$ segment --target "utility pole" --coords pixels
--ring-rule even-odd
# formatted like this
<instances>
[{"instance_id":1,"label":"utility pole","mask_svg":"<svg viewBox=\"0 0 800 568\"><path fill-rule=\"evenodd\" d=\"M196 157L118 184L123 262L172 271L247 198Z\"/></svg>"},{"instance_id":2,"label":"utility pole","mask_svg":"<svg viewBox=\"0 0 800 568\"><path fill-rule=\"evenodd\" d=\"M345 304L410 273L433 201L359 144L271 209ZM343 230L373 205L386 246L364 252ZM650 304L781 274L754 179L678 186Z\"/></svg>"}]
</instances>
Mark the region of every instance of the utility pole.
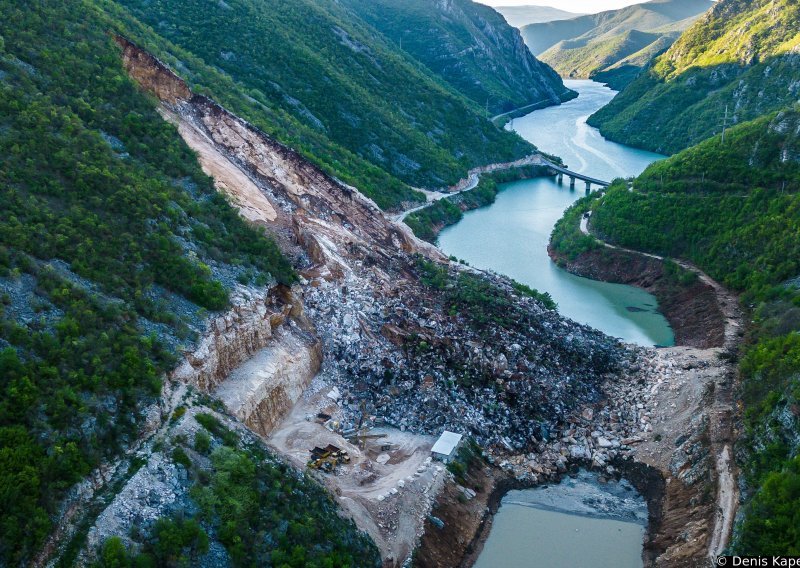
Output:
<instances>
[{"instance_id":1,"label":"utility pole","mask_svg":"<svg viewBox=\"0 0 800 568\"><path fill-rule=\"evenodd\" d=\"M724 144L727 125L728 119L728 109L729 109L728 105L726 105L725 110L725 112L722 124L722 134L721 143Z\"/></svg>"}]
</instances>

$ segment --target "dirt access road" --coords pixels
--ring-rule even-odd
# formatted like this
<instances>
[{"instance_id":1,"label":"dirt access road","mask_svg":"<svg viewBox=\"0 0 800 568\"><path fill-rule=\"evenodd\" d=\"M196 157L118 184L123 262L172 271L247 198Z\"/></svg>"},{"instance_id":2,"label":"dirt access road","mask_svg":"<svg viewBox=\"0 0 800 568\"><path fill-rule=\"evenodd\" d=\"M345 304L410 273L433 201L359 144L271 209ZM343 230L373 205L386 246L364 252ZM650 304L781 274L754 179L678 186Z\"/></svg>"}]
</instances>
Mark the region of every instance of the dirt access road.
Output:
<instances>
[{"instance_id":1,"label":"dirt access road","mask_svg":"<svg viewBox=\"0 0 800 568\"><path fill-rule=\"evenodd\" d=\"M342 416L340 405L327 395L333 390L318 375L290 412L272 432L267 440L269 445L299 468L304 469L310 457L310 449L316 446L323 447L332 444L347 451L351 458L350 464L341 464L331 475L315 471L314 476L328 487L355 521L359 528L369 533L380 549L389 566L399 566L411 553L422 534L425 520L444 481L445 471L441 464L432 461L430 449L435 441L433 437L413 434L392 428L373 428L368 435L379 437L368 439L363 448L348 442L339 434L330 430L316 418L319 413L329 414L334 422Z\"/></svg>"},{"instance_id":2,"label":"dirt access road","mask_svg":"<svg viewBox=\"0 0 800 568\"><path fill-rule=\"evenodd\" d=\"M435 191L420 189L416 189L425 194L427 199L426 203L409 209L391 217L392 221L403 222L406 217L425 208L439 200L455 195L475 189L478 185L482 174L520 167L534 165L546 165L546 160L539 154L533 154L522 159L512 162L492 164L475 168L469 171L467 177L461 180L455 185L445 189Z\"/></svg>"},{"instance_id":3,"label":"dirt access road","mask_svg":"<svg viewBox=\"0 0 800 568\"><path fill-rule=\"evenodd\" d=\"M713 528L708 541L708 556L711 561L723 553L729 542L739 501L738 488L736 481L738 471L733 456L733 415L735 411L734 388L730 381L722 380L714 390L712 401L707 408L711 421L709 428L711 446L714 453L717 486L716 511ZM687 357L713 364L719 364L719 356L722 351L732 351L737 347L743 327L742 316L736 296L695 266L683 260L671 259L683 268L697 274L700 279L714 289L718 304L724 316L725 322L725 347L712 349L680 348L682 358ZM662 261L667 260L661 256L615 246L599 239L592 234L589 226L590 216L584 216L580 223L580 230L584 235L591 236L605 247ZM676 356L676 348L666 348L657 350L667 363ZM728 373L733 374L732 369L727 369ZM673 400L671 406L676 406Z\"/></svg>"}]
</instances>

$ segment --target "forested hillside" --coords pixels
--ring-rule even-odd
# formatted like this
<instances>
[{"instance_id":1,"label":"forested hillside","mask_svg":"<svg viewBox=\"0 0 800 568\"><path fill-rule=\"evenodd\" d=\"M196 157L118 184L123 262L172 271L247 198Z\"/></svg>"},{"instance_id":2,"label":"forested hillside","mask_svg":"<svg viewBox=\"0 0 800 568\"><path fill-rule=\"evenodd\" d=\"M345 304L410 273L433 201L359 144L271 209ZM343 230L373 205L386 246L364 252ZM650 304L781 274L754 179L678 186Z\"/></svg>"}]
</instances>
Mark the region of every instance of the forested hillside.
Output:
<instances>
[{"instance_id":1,"label":"forested hillside","mask_svg":"<svg viewBox=\"0 0 800 568\"><path fill-rule=\"evenodd\" d=\"M531 146L516 135L500 130L487 121L483 106L471 102L402 52L398 53L395 45L341 4L332 0L237 0L209 3L196 0L121 0L122 4L161 37L132 28L133 39L172 64L199 92L207 92L244 117L320 162L338 176L346 179L388 208L412 197L407 186L438 187L454 183L472 166L516 158L531 152ZM225 94L229 84L219 80L213 70L221 71L236 84L239 100ZM362 173L372 166L384 175L368 177ZM292 127L299 122L304 127L301 137ZM391 180L406 183L405 190ZM273 124L276 115L280 129Z\"/></svg>"},{"instance_id":2,"label":"forested hillside","mask_svg":"<svg viewBox=\"0 0 800 568\"><path fill-rule=\"evenodd\" d=\"M657 55L667 48L694 20L714 4L709 0L655 0L653 1L567 20L528 25L522 28L523 37L534 54L550 65L563 76L578 78L594 78L602 74L602 80L612 82L615 88L621 88L629 82Z\"/></svg>"},{"instance_id":3,"label":"forested hillside","mask_svg":"<svg viewBox=\"0 0 800 568\"><path fill-rule=\"evenodd\" d=\"M119 23L103 11L104 3L45 1L29 4L0 1L0 188L4 213L0 217L0 550L2 566L29 565L62 514L61 503L68 491L102 463L111 463L140 436L145 410L160 394L165 373L173 367L179 349L191 344L210 312L228 308L230 291L238 284L294 283L296 274L270 237L247 226L202 172L193 153L123 71L119 48L108 31ZM320 563L355 558L367 565L378 557L374 547L332 511L334 505L318 487L304 479L274 485L280 467L252 450L213 451L207 449L226 485L212 485L222 503L250 512L272 528L291 520L299 529L273 548L295 566L310 565L290 558L295 546L310 550L308 558ZM207 528L184 516L141 528L150 548L143 554L161 565L184 562L208 549ZM245 526L229 531L229 555L260 566L267 560L257 533ZM296 506L265 519L257 507L290 496ZM106 566L126 566L125 553L112 541ZM299 490L307 493L306 501L293 497Z\"/></svg>"},{"instance_id":4,"label":"forested hillside","mask_svg":"<svg viewBox=\"0 0 800 568\"><path fill-rule=\"evenodd\" d=\"M797 511L800 506L800 416L797 411L800 400L800 189L800 109L795 108L763 117L727 131L724 141L719 135L648 168L634 183L632 192L623 181L613 185L603 197L580 205L593 208L592 225L595 232L611 242L639 250L689 260L728 287L742 294L743 304L751 310L752 323L740 361L741 396L744 404L745 431L738 450L746 481L744 520L735 533L735 549L742 554L797 554ZM591 246L591 239L565 237L563 226L556 246L573 254L581 247Z\"/></svg>"},{"instance_id":5,"label":"forested hillside","mask_svg":"<svg viewBox=\"0 0 800 568\"><path fill-rule=\"evenodd\" d=\"M616 141L663 153L674 153L720 132L723 124L731 125L754 119L763 114L776 111L796 101L800 92L800 5L793 0L720 0L665 53L608 105L590 118L590 124L598 127L604 135Z\"/></svg>"},{"instance_id":6,"label":"forested hillside","mask_svg":"<svg viewBox=\"0 0 800 568\"><path fill-rule=\"evenodd\" d=\"M345 0L345 4L396 43L399 49L415 58L459 91L496 114L531 105L552 106L575 95L564 86L560 78L552 69L538 61L525 46L518 30L509 26L497 12L487 6L467 0L454 0L450 2L432 2L428 0L414 0L399 2L392 0Z\"/></svg>"}]
</instances>

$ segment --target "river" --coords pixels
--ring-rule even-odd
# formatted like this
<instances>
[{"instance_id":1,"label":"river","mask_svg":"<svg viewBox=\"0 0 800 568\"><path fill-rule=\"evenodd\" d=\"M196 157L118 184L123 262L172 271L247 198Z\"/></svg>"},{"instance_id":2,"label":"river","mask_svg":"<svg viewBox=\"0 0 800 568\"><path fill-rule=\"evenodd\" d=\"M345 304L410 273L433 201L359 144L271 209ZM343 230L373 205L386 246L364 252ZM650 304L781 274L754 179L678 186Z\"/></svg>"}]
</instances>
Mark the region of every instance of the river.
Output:
<instances>
[{"instance_id":1,"label":"river","mask_svg":"<svg viewBox=\"0 0 800 568\"><path fill-rule=\"evenodd\" d=\"M575 476L564 479L560 484L526 490L511 491L503 499L499 510L494 519L490 535L474 568L642 568L642 546L647 520L647 506L643 499L626 480L601 483L593 473L581 471Z\"/></svg>"},{"instance_id":2,"label":"river","mask_svg":"<svg viewBox=\"0 0 800 568\"><path fill-rule=\"evenodd\" d=\"M460 222L442 231L437 244L445 253L464 260L473 266L507 275L538 290L550 293L563 315L629 342L647 346L674 344L674 335L667 321L657 309L657 300L645 291L629 286L599 282L572 275L553 263L546 252L551 231L565 210L584 193L584 184L578 180L577 190L570 190L568 180L560 187L553 178L538 178L506 184L493 205L466 213ZM636 175L662 156L628 147L605 140L598 131L586 124L586 118L613 99L615 92L599 83L586 80L568 80L564 84L579 93L579 97L560 106L539 110L513 121L509 126L544 152L560 156L571 170L605 180Z\"/></svg>"}]
</instances>

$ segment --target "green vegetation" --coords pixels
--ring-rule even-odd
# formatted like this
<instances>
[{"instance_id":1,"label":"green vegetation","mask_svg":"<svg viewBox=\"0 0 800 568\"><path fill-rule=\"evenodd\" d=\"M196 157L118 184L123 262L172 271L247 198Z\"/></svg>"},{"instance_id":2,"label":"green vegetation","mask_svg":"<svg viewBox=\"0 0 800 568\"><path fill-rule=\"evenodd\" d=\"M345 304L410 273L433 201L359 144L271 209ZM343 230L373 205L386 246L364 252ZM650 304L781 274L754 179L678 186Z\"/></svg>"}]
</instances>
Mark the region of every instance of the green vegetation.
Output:
<instances>
[{"instance_id":1,"label":"green vegetation","mask_svg":"<svg viewBox=\"0 0 800 568\"><path fill-rule=\"evenodd\" d=\"M100 559L97 563L97 568L139 568L162 567L179 567L195 565L198 558L208 551L209 543L208 535L196 520L179 518L162 518L157 520L148 539L144 542L141 553L131 554L126 548L120 537L112 537L104 542L100 555Z\"/></svg>"},{"instance_id":2,"label":"green vegetation","mask_svg":"<svg viewBox=\"0 0 800 568\"><path fill-rule=\"evenodd\" d=\"M457 482L463 486L469 486L469 472L474 468L483 466L485 462L482 449L471 437L460 446L454 459L447 464L448 471L454 475ZM478 487L473 488L477 490L482 489Z\"/></svg>"},{"instance_id":3,"label":"green vegetation","mask_svg":"<svg viewBox=\"0 0 800 568\"><path fill-rule=\"evenodd\" d=\"M564 214L554 227L550 240L550 247L558 253L560 258L573 261L585 252L596 249L602 246L594 237L583 234L580 230L580 219L586 212L590 211L597 200L599 194L595 193L584 197L575 202Z\"/></svg>"},{"instance_id":4,"label":"green vegetation","mask_svg":"<svg viewBox=\"0 0 800 568\"><path fill-rule=\"evenodd\" d=\"M435 242L440 231L445 227L455 224L462 219L465 211L471 210L493 204L498 193L502 188L500 184L547 175L547 169L540 166L526 166L508 170L504 170L482 175L477 186L472 190L464 192L439 200L427 207L407 216L405 222L412 230L416 236L429 242Z\"/></svg>"},{"instance_id":5,"label":"green vegetation","mask_svg":"<svg viewBox=\"0 0 800 568\"><path fill-rule=\"evenodd\" d=\"M337 567L380 566L380 557L370 538L357 530L353 522L339 516L334 502L326 490L310 479L271 457L258 443L243 448L237 447L238 437L212 416L205 413L201 422L221 444L210 455L212 470L192 471L198 480L190 493L200 510L199 519L211 528L226 548L235 566Z\"/></svg>"},{"instance_id":6,"label":"green vegetation","mask_svg":"<svg viewBox=\"0 0 800 568\"><path fill-rule=\"evenodd\" d=\"M445 308L451 316L462 315L478 330L484 330L488 324L507 326L512 325L524 316L506 293L501 293L495 285L485 278L462 271L455 275L450 274L447 267L438 265L433 262L420 259L418 265L422 281L428 286L445 293ZM547 309L554 310L558 307L548 293L541 293L517 282L515 289L520 295L534 298Z\"/></svg>"},{"instance_id":7,"label":"green vegetation","mask_svg":"<svg viewBox=\"0 0 800 568\"><path fill-rule=\"evenodd\" d=\"M705 17L696 22L675 44L610 103L591 117L589 123L598 127L605 136L617 141L664 153L676 152L720 132L728 108L728 124L745 122L787 106L797 100L797 79L800 61L794 52L800 44L800 5L793 0L778 0L767 3L750 0L719 0Z\"/></svg>"},{"instance_id":8,"label":"green vegetation","mask_svg":"<svg viewBox=\"0 0 800 568\"><path fill-rule=\"evenodd\" d=\"M518 158L530 152L531 146L515 134L496 129L486 118L481 106L465 98L407 55L397 52L395 45L339 2L302 0L235 0L211 3L194 0L119 0L132 14L160 35L133 23L120 30L170 64L200 92L209 94L218 102L312 159L329 172L358 187L384 208L396 207L402 202L422 198L408 186L438 187L455 183L470 167ZM123 13L118 17L127 22L132 19Z\"/></svg>"},{"instance_id":9,"label":"green vegetation","mask_svg":"<svg viewBox=\"0 0 800 568\"><path fill-rule=\"evenodd\" d=\"M611 80L614 88L623 87L633 80L650 61L669 47L692 22L714 4L708 0L658 0L567 20L528 25L522 28L523 37L533 52L563 76Z\"/></svg>"},{"instance_id":10,"label":"green vegetation","mask_svg":"<svg viewBox=\"0 0 800 568\"><path fill-rule=\"evenodd\" d=\"M565 87L561 79L552 69L536 60L523 45L518 30L511 28L495 10L470 0L455 0L447 4L438 3L427 0L345 0L346 5L393 41L404 52L415 58L454 88L493 113L501 113L536 103L543 103L548 106L570 99L575 95Z\"/></svg>"},{"instance_id":11,"label":"green vegetation","mask_svg":"<svg viewBox=\"0 0 800 568\"><path fill-rule=\"evenodd\" d=\"M128 537L138 550L134 554L119 537L108 538L103 545L98 566L105 568L194 566L209 563L203 556L208 552L210 537L224 546L234 567L270 566L298 568L376 567L381 565L378 551L367 535L358 531L352 521L339 517L335 503L326 490L315 481L274 458L256 437L248 434L240 436L211 414L203 413L194 416L204 428L196 433L194 444L203 459L189 451L183 435L177 435L170 441L172 460L187 469L189 481L189 510L194 511L191 516L181 508L168 517L159 518L152 526L136 527Z\"/></svg>"},{"instance_id":12,"label":"green vegetation","mask_svg":"<svg viewBox=\"0 0 800 568\"><path fill-rule=\"evenodd\" d=\"M0 377L0 555L8 565L27 564L49 531L65 492L103 461L112 459L137 436L139 412L159 393L161 377L175 363L169 345L190 339L190 320L228 305L228 286L216 274L246 271L290 284L296 277L273 241L245 224L217 192L173 127L162 120L151 101L140 93L124 73L117 49L107 32L109 25L90 3L39 2L31 6L3 0L0 4L0 183L4 211L0 223Z\"/></svg>"},{"instance_id":13,"label":"green vegetation","mask_svg":"<svg viewBox=\"0 0 800 568\"><path fill-rule=\"evenodd\" d=\"M748 292L748 298L765 298L773 286L800 274L800 240L797 235L800 212L800 162L794 149L798 140L797 129L800 124L800 111L792 110L767 116L732 129L723 144L719 136L666 160L653 164L634 183L635 191L630 192L624 182L613 185L592 217L593 225L600 234L609 236L621 245L673 257L687 258L730 288Z\"/></svg>"},{"instance_id":14,"label":"green vegetation","mask_svg":"<svg viewBox=\"0 0 800 568\"><path fill-rule=\"evenodd\" d=\"M561 74L575 78L588 78L599 80L603 77L617 79L611 87L622 89L640 73L643 68L656 56L668 48L679 36L678 32L653 33L630 30L611 37L602 36L587 43L567 41L561 42L539 56ZM624 67L624 74L614 72Z\"/></svg>"},{"instance_id":15,"label":"green vegetation","mask_svg":"<svg viewBox=\"0 0 800 568\"><path fill-rule=\"evenodd\" d=\"M735 534L734 551L743 554L794 554L798 549L797 512L800 508L799 445L797 434L800 428L800 289L796 284L800 271L800 155L796 149L800 136L800 111L792 109L768 115L728 131L724 144L720 135L649 167L633 184L633 192L624 181L613 184L602 198L583 200L562 219L553 235L553 247L578 255L588 244L576 236L577 216L591 207L593 227L604 239L626 247L690 260L715 279L741 293L743 304L750 308L752 322L742 351L739 368L745 412L745 435L740 446L749 492L743 521ZM668 264L666 269L676 282L692 283L680 267Z\"/></svg>"}]
</instances>

